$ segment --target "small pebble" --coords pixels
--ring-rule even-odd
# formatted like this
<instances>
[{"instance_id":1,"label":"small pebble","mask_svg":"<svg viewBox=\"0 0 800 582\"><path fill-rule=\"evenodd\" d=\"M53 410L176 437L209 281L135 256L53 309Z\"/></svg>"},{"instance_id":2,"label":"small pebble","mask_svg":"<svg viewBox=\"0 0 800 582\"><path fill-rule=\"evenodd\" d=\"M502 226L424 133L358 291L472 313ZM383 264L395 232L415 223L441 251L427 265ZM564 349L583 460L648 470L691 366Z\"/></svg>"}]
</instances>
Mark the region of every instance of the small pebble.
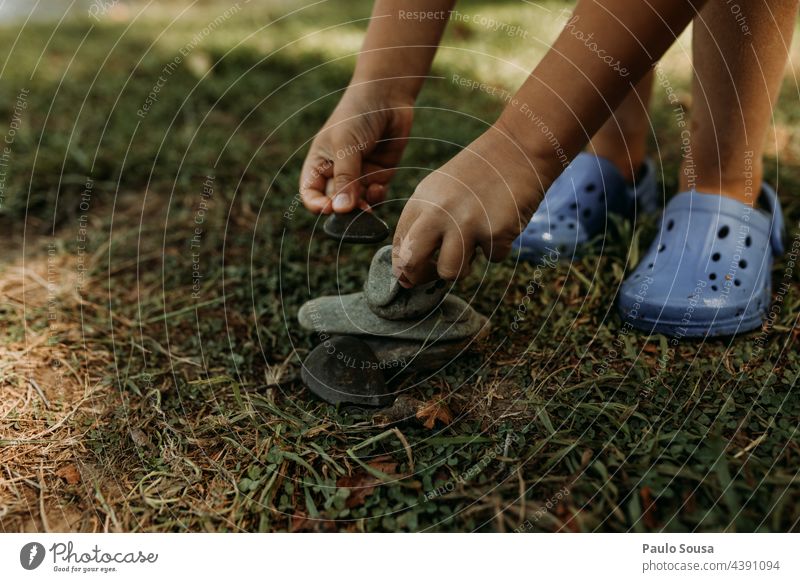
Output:
<instances>
[{"instance_id":1,"label":"small pebble","mask_svg":"<svg viewBox=\"0 0 800 582\"><path fill-rule=\"evenodd\" d=\"M409 289L401 287L392 272L392 246L388 245L381 248L375 255L372 261L365 286L365 298L370 309L379 317L390 320L417 320L424 317L440 305L449 290L449 286L442 279Z\"/></svg>"},{"instance_id":2,"label":"small pebble","mask_svg":"<svg viewBox=\"0 0 800 582\"><path fill-rule=\"evenodd\" d=\"M364 290L368 303L372 306L382 307L391 303L402 288L399 284L397 279L392 272L392 246L388 245L379 249L375 254L371 262Z\"/></svg>"},{"instance_id":3,"label":"small pebble","mask_svg":"<svg viewBox=\"0 0 800 582\"><path fill-rule=\"evenodd\" d=\"M372 244L381 242L387 238L390 232L387 224L370 212L358 209L346 214L331 214L322 227L324 232L331 237L342 242L357 244Z\"/></svg>"}]
</instances>

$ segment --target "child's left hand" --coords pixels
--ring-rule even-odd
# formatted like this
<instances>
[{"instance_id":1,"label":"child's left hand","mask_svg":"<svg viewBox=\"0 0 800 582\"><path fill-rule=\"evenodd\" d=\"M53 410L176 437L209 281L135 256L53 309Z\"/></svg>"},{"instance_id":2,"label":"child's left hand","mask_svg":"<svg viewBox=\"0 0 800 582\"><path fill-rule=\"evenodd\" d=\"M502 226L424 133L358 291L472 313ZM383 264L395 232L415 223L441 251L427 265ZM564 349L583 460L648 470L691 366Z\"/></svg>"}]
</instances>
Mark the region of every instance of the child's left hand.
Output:
<instances>
[{"instance_id":1,"label":"child's left hand","mask_svg":"<svg viewBox=\"0 0 800 582\"><path fill-rule=\"evenodd\" d=\"M531 218L549 181L537 172L535 161L529 160L508 133L499 126L494 126L443 166L422 180L402 212L393 240L393 270L402 285L410 287L438 278L453 280L467 276L477 246L490 261L500 261L509 255L512 243Z\"/></svg>"}]
</instances>

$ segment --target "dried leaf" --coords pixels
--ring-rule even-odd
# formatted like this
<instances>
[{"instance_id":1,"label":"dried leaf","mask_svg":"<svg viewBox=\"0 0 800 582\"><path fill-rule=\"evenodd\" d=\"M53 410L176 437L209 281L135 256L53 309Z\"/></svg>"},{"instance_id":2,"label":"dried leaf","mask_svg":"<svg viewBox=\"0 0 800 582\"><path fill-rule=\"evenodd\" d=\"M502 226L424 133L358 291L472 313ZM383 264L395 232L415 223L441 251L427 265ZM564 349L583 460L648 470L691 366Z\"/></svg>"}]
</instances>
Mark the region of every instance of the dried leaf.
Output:
<instances>
[{"instance_id":1,"label":"dried leaf","mask_svg":"<svg viewBox=\"0 0 800 582\"><path fill-rule=\"evenodd\" d=\"M337 481L337 487L346 488L350 490L350 494L345 503L346 508L353 508L364 504L368 496L373 493L376 486L381 483L379 479L363 470L353 475L347 475L340 477ZM389 457L379 457L368 463L369 466L388 475L394 475L397 467L397 462L391 461Z\"/></svg>"},{"instance_id":2,"label":"dried leaf","mask_svg":"<svg viewBox=\"0 0 800 582\"><path fill-rule=\"evenodd\" d=\"M299 531L303 529L308 525L312 523L312 521L308 519L305 513L299 511L291 516L290 526L289 530L291 534Z\"/></svg>"},{"instance_id":3,"label":"dried leaf","mask_svg":"<svg viewBox=\"0 0 800 582\"><path fill-rule=\"evenodd\" d=\"M433 398L422 405L416 413L416 418L421 421L426 428L433 429L437 420L441 422L445 425L449 425L452 421L452 414L441 395L438 395Z\"/></svg>"},{"instance_id":4,"label":"dried leaf","mask_svg":"<svg viewBox=\"0 0 800 582\"><path fill-rule=\"evenodd\" d=\"M63 467L59 469L56 473L57 476L65 480L68 485L75 485L79 483L81 479L80 474L75 465L71 464Z\"/></svg>"},{"instance_id":5,"label":"dried leaf","mask_svg":"<svg viewBox=\"0 0 800 582\"><path fill-rule=\"evenodd\" d=\"M337 487L350 489L350 493L345 503L347 508L352 508L364 504L367 497L373 492L375 487L380 482L377 478L365 472L360 472L353 475L347 475L340 477L337 481Z\"/></svg>"},{"instance_id":6,"label":"dried leaf","mask_svg":"<svg viewBox=\"0 0 800 582\"><path fill-rule=\"evenodd\" d=\"M652 531L657 528L657 521L654 514L655 506L652 494L652 490L647 486L643 486L639 492L642 503L643 512L642 516L642 520L645 526Z\"/></svg>"},{"instance_id":7,"label":"dried leaf","mask_svg":"<svg viewBox=\"0 0 800 582\"><path fill-rule=\"evenodd\" d=\"M132 440L135 445L140 448L149 448L151 444L149 439L146 434L143 430L137 427L132 427L129 432Z\"/></svg>"}]
</instances>

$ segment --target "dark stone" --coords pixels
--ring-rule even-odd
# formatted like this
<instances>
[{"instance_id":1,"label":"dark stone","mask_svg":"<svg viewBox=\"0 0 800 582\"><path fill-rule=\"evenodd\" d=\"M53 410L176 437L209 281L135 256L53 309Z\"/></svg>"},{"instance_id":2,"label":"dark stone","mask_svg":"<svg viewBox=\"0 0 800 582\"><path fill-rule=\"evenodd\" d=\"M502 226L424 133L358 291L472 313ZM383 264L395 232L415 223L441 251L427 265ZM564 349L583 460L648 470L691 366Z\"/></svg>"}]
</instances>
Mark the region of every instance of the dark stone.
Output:
<instances>
[{"instance_id":1,"label":"dark stone","mask_svg":"<svg viewBox=\"0 0 800 582\"><path fill-rule=\"evenodd\" d=\"M378 218L371 212L358 209L346 214L331 214L322 227L324 232L333 238L342 242L358 244L368 244L379 243L386 239L390 232L387 224Z\"/></svg>"},{"instance_id":2,"label":"dark stone","mask_svg":"<svg viewBox=\"0 0 800 582\"><path fill-rule=\"evenodd\" d=\"M335 336L314 348L303 363L301 374L305 384L315 395L332 404L348 403L363 406L387 406L394 398L387 388L379 361L370 347L360 339L349 336Z\"/></svg>"}]
</instances>

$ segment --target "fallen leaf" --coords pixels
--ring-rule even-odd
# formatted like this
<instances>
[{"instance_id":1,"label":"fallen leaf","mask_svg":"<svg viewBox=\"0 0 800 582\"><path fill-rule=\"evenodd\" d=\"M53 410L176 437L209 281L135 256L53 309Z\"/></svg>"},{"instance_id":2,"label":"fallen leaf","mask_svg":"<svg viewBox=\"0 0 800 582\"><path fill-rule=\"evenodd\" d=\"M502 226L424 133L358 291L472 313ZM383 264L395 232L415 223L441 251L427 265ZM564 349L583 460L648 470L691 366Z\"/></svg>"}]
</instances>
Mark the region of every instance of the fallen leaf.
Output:
<instances>
[{"instance_id":1,"label":"fallen leaf","mask_svg":"<svg viewBox=\"0 0 800 582\"><path fill-rule=\"evenodd\" d=\"M57 476L65 480L67 484L71 485L75 485L79 483L81 479L80 474L75 465L71 464L63 467L56 472Z\"/></svg>"},{"instance_id":2,"label":"fallen leaf","mask_svg":"<svg viewBox=\"0 0 800 582\"><path fill-rule=\"evenodd\" d=\"M351 491L345 502L346 508L353 508L364 504L368 496L374 491L375 487L379 482L377 478L365 472L360 472L353 475L347 475L340 477L337 481L337 486L341 488L346 488Z\"/></svg>"},{"instance_id":3,"label":"fallen leaf","mask_svg":"<svg viewBox=\"0 0 800 582\"><path fill-rule=\"evenodd\" d=\"M445 425L449 425L452 421L452 414L441 395L438 395L433 398L422 405L416 413L416 418L424 423L422 425L429 429L433 429L437 420L441 422Z\"/></svg>"},{"instance_id":4,"label":"fallen leaf","mask_svg":"<svg viewBox=\"0 0 800 582\"><path fill-rule=\"evenodd\" d=\"M145 432L141 429L137 427L132 427L129 432L132 440L138 448L148 448L151 444Z\"/></svg>"},{"instance_id":5,"label":"fallen leaf","mask_svg":"<svg viewBox=\"0 0 800 582\"><path fill-rule=\"evenodd\" d=\"M312 523L307 517L305 513L299 511L292 515L289 529L290 533L294 533L303 529L309 524Z\"/></svg>"},{"instance_id":6,"label":"fallen leaf","mask_svg":"<svg viewBox=\"0 0 800 582\"><path fill-rule=\"evenodd\" d=\"M563 525L562 527L573 533L577 533L581 531L579 520L578 518L580 511L572 508L565 503L559 503L555 508L554 513L561 521Z\"/></svg>"},{"instance_id":7,"label":"fallen leaf","mask_svg":"<svg viewBox=\"0 0 800 582\"><path fill-rule=\"evenodd\" d=\"M376 477L364 471L360 471L352 475L347 475L340 477L337 481L337 486L341 488L346 488L351 491L345 503L346 508L353 508L364 504L368 496L373 493L375 488L381 481ZM369 466L379 471L388 475L393 476L397 467L397 462L391 461L390 457L379 457L368 463Z\"/></svg>"},{"instance_id":8,"label":"fallen leaf","mask_svg":"<svg viewBox=\"0 0 800 582\"><path fill-rule=\"evenodd\" d=\"M643 511L642 518L644 525L649 529L654 531L657 527L657 521L654 515L655 506L652 494L652 490L647 486L643 486L639 492L642 503Z\"/></svg>"},{"instance_id":9,"label":"fallen leaf","mask_svg":"<svg viewBox=\"0 0 800 582\"><path fill-rule=\"evenodd\" d=\"M390 456L386 455L385 456L377 457L368 463L369 466L381 472L390 476L395 476L395 472L397 468L398 463L392 460Z\"/></svg>"}]
</instances>

